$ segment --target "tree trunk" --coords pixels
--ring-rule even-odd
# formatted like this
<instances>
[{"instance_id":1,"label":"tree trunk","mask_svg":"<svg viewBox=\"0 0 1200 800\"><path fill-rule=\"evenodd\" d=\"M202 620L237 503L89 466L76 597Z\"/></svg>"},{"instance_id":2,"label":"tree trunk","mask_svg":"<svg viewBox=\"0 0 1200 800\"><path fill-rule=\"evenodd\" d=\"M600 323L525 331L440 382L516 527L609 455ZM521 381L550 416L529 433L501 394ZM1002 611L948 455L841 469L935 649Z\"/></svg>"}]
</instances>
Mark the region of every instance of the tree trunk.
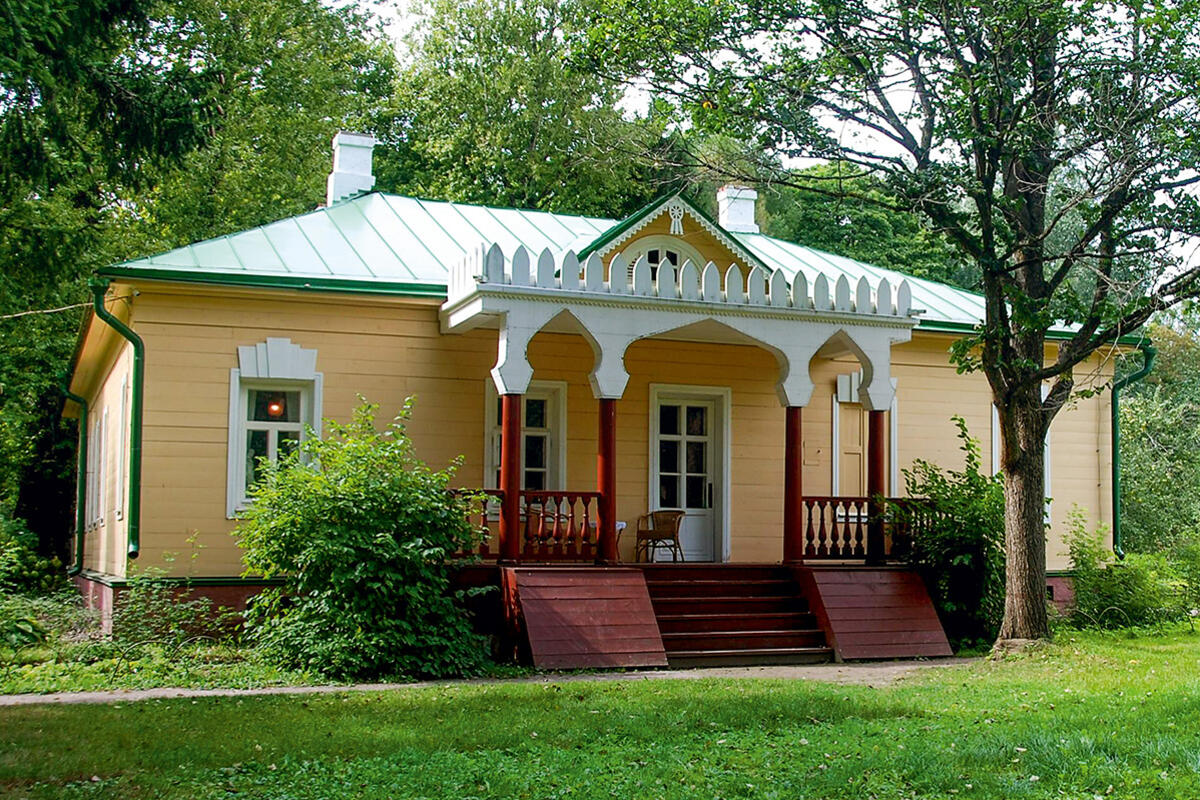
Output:
<instances>
[{"instance_id":1,"label":"tree trunk","mask_svg":"<svg viewBox=\"0 0 1200 800\"><path fill-rule=\"evenodd\" d=\"M1001 415L1005 446L1003 463L1005 498L1006 595L1004 615L996 646L1003 649L1019 646L1025 640L1046 639L1049 635L1046 593L1046 562L1044 445L1049 415L1042 407L1039 385L1035 384L1013 396Z\"/></svg>"}]
</instances>

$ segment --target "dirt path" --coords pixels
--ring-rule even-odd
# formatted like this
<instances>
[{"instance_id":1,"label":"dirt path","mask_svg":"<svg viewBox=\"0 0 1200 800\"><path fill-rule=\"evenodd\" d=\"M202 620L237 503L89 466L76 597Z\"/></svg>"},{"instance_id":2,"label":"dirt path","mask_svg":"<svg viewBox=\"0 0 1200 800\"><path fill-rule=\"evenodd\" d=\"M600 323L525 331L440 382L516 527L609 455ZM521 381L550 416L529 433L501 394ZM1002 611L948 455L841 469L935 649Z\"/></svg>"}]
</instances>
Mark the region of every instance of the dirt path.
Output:
<instances>
[{"instance_id":1,"label":"dirt path","mask_svg":"<svg viewBox=\"0 0 1200 800\"><path fill-rule=\"evenodd\" d=\"M250 689L201 689L167 688L40 694L0 695L0 707L46 704L74 704L128 702L154 699L318 694L431 688L448 686L513 683L557 683L583 681L692 680L715 678L756 678L806 680L880 688L888 686L909 675L929 669L951 668L972 663L973 659L947 658L916 662L887 662L785 666L702 668L682 670L653 670L607 673L544 674L522 678L315 686L269 687Z\"/></svg>"}]
</instances>

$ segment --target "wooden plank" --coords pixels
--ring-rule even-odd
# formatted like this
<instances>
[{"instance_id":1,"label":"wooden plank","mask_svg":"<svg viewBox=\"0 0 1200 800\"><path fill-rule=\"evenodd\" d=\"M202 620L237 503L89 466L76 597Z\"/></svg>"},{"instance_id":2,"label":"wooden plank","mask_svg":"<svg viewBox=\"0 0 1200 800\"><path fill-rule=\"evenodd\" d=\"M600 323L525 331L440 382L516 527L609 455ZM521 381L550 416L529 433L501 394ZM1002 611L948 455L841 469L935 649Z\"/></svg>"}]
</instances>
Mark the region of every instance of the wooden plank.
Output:
<instances>
[{"instance_id":1,"label":"wooden plank","mask_svg":"<svg viewBox=\"0 0 1200 800\"><path fill-rule=\"evenodd\" d=\"M881 624L886 624L891 631L922 631L935 629L939 624L936 615L930 618L910 616L901 616L881 622L877 619L836 619L840 631L849 634L881 630Z\"/></svg>"},{"instance_id":2,"label":"wooden plank","mask_svg":"<svg viewBox=\"0 0 1200 800\"><path fill-rule=\"evenodd\" d=\"M587 668L617 668L651 666L666 666L666 659L664 654L661 662L647 663L652 655L656 654L607 652L595 654L588 659ZM580 655L575 654L545 656L539 660L538 667L544 669L574 669L579 668Z\"/></svg>"},{"instance_id":3,"label":"wooden plank","mask_svg":"<svg viewBox=\"0 0 1200 800\"><path fill-rule=\"evenodd\" d=\"M840 633L840 640L843 646L861 646L877 644L881 645L915 643L936 643L945 641L944 631L937 630L898 631L889 629L868 632Z\"/></svg>"},{"instance_id":4,"label":"wooden plank","mask_svg":"<svg viewBox=\"0 0 1200 800\"><path fill-rule=\"evenodd\" d=\"M543 656L575 654L587 656L610 652L637 653L655 653L661 640L658 636L636 639L624 639L604 641L563 640L539 641L539 654Z\"/></svg>"},{"instance_id":5,"label":"wooden plank","mask_svg":"<svg viewBox=\"0 0 1200 800\"><path fill-rule=\"evenodd\" d=\"M942 644L920 644L872 645L847 647L839 653L843 659L871 659L892 658L945 657L954 655L948 643Z\"/></svg>"},{"instance_id":6,"label":"wooden plank","mask_svg":"<svg viewBox=\"0 0 1200 800\"><path fill-rule=\"evenodd\" d=\"M623 638L628 639L652 637L656 638L660 636L657 626L644 623L627 625L593 625L591 631L598 640ZM536 631L540 639L547 641L562 639L579 639L579 624L566 624L559 622L537 622L527 619L527 626L531 632Z\"/></svg>"},{"instance_id":7,"label":"wooden plank","mask_svg":"<svg viewBox=\"0 0 1200 800\"><path fill-rule=\"evenodd\" d=\"M504 568L506 585L512 586L515 601L509 612L518 616L517 622L527 640L535 666L554 669L644 666L666 666L666 655L643 575L639 569L580 567Z\"/></svg>"},{"instance_id":8,"label":"wooden plank","mask_svg":"<svg viewBox=\"0 0 1200 800\"><path fill-rule=\"evenodd\" d=\"M637 600L641 596L636 587L628 586L607 587L603 594L599 594L594 586L559 587L541 587L537 586L529 587L522 585L522 593L527 600L553 600L576 601L583 603L593 600L606 599L624 599ZM643 584L642 592L647 592Z\"/></svg>"}]
</instances>

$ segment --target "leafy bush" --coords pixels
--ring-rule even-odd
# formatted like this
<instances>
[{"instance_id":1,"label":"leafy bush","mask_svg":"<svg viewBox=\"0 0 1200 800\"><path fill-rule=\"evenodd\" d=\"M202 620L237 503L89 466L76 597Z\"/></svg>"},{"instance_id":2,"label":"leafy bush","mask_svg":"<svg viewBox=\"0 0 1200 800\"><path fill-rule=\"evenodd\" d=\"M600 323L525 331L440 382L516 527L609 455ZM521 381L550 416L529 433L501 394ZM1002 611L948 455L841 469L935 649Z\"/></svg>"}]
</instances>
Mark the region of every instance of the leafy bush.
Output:
<instances>
[{"instance_id":1,"label":"leafy bush","mask_svg":"<svg viewBox=\"0 0 1200 800\"><path fill-rule=\"evenodd\" d=\"M331 422L327 438L307 437L301 450L266 468L263 481L252 491L253 504L237 531L248 572L285 578L283 587L269 587L253 599L247 615L247 630L273 659L285 667L309 669L338 678L371 678L388 675L441 676L475 673L482 666L486 652L483 638L474 633L462 602L464 593L451 591L447 557L472 542L476 534L468 524L465 502L447 490L458 463L434 472L416 456L404 427L411 414L411 398L386 430L377 431L373 422L377 406L363 402L347 426Z\"/></svg>"},{"instance_id":2,"label":"leafy bush","mask_svg":"<svg viewBox=\"0 0 1200 800\"><path fill-rule=\"evenodd\" d=\"M890 515L915 527L910 562L924 578L947 635L956 647L994 639L1003 615L1005 585L1003 488L999 477L982 473L980 443L969 435L964 418L953 417L966 461L963 471L947 470L921 459L904 471L909 497L926 499L924 507L892 502Z\"/></svg>"},{"instance_id":3,"label":"leafy bush","mask_svg":"<svg viewBox=\"0 0 1200 800\"><path fill-rule=\"evenodd\" d=\"M1071 612L1071 622L1080 627L1112 628L1157 625L1186 618L1200 584L1189 583L1200 576L1200 559L1193 553L1190 561L1177 565L1160 553L1147 554L1129 553L1123 561L1117 561L1104 542L1103 531L1089 532L1082 513L1076 508L1071 514L1067 542L1073 570L1074 606Z\"/></svg>"},{"instance_id":4,"label":"leafy bush","mask_svg":"<svg viewBox=\"0 0 1200 800\"><path fill-rule=\"evenodd\" d=\"M67 583L63 565L57 557L48 558L37 555L35 537L25 526L21 520L0 517L0 591L28 594L43 594L55 592L65 587Z\"/></svg>"},{"instance_id":5,"label":"leafy bush","mask_svg":"<svg viewBox=\"0 0 1200 800\"><path fill-rule=\"evenodd\" d=\"M112 640L119 645L152 644L177 647L190 638L221 633L230 613L215 607L211 599L204 596L189 597L186 580L182 585L166 578L166 570L159 568L146 568L134 573L114 604L112 620Z\"/></svg>"}]
</instances>

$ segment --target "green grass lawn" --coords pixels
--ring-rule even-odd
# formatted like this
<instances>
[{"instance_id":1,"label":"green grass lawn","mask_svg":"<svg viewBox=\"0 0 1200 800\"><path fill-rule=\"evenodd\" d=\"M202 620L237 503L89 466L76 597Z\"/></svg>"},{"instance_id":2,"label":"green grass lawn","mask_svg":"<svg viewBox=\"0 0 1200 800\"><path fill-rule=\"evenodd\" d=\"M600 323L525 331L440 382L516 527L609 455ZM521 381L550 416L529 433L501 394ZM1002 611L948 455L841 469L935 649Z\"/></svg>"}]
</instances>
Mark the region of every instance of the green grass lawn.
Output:
<instances>
[{"instance_id":1,"label":"green grass lawn","mask_svg":"<svg viewBox=\"0 0 1200 800\"><path fill-rule=\"evenodd\" d=\"M999 663L982 662L952 670L933 670L884 690L795 681L743 680L588 682L477 685L324 696L170 700L104 705L0 708L0 793L7 797L526 798L793 798L844 797L1199 798L1200 794L1200 636L1182 632L1158 637L1061 633L1057 645Z\"/></svg>"}]
</instances>

